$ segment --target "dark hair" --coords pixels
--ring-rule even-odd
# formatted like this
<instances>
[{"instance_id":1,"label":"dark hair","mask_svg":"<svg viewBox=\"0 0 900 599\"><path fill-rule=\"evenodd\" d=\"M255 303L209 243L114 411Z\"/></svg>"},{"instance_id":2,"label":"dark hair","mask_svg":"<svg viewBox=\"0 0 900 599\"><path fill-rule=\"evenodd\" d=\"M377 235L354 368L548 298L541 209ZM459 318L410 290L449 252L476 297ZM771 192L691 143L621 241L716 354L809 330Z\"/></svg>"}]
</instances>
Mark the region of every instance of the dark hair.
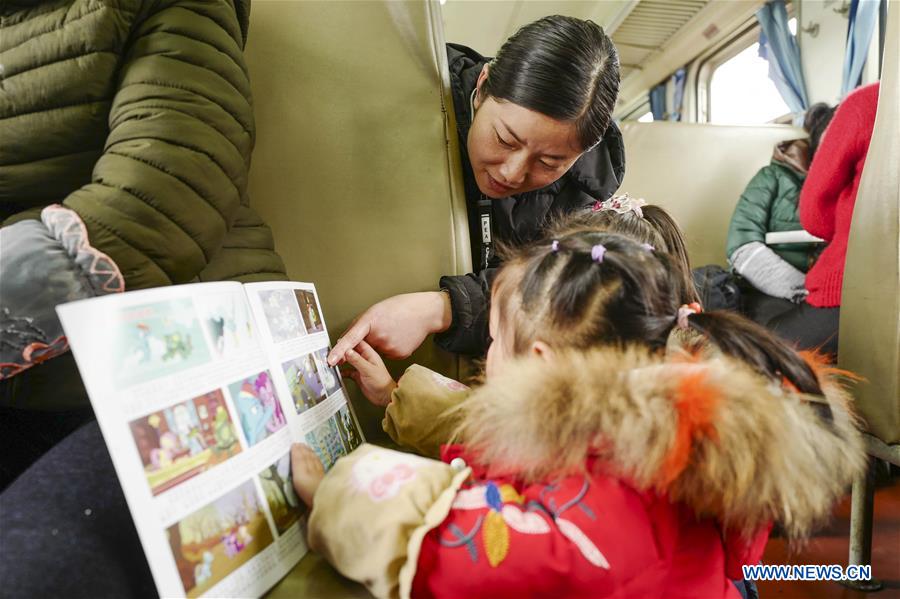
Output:
<instances>
[{"instance_id":1,"label":"dark hair","mask_svg":"<svg viewBox=\"0 0 900 599\"><path fill-rule=\"evenodd\" d=\"M525 247L500 270L493 293L506 321L512 320L513 352L525 352L532 342L552 331L552 337L542 339L558 347L584 349L595 346L639 344L655 350L663 350L673 329L678 324L678 311L685 293L683 286L684 277L679 260L664 252L653 250L623 235L592 231L579 231L550 242ZM735 313L718 311L688 315L687 327L700 334L725 354L741 361L778 383L787 379L799 392L822 395L821 387L811 367L792 349L761 326ZM599 261L592 253L599 244L605 249Z\"/></svg>"},{"instance_id":2,"label":"dark hair","mask_svg":"<svg viewBox=\"0 0 900 599\"><path fill-rule=\"evenodd\" d=\"M682 287L684 294L681 298L681 302L686 304L701 301L691 276L691 267L683 232L671 215L662 207L650 204L641 207L642 217L633 211L621 213L611 210L591 210L565 215L549 225L545 239L556 239L573 233L586 231L617 233L628 237L641 243L649 244L658 250L672 256L679 263L683 276Z\"/></svg>"},{"instance_id":3,"label":"dark hair","mask_svg":"<svg viewBox=\"0 0 900 599\"><path fill-rule=\"evenodd\" d=\"M822 135L833 117L836 107L831 107L825 103L816 103L807 110L804 118L803 127L809 135L809 150L808 157L810 164L820 143Z\"/></svg>"},{"instance_id":4,"label":"dark hair","mask_svg":"<svg viewBox=\"0 0 900 599\"><path fill-rule=\"evenodd\" d=\"M591 21L558 15L545 17L521 28L503 44L489 67L487 78L481 88L481 93L499 100L505 100L561 121L571 121L575 123L580 145L586 150L599 142L609 126L618 93L620 80L618 54L612 42L599 26Z\"/></svg>"}]
</instances>

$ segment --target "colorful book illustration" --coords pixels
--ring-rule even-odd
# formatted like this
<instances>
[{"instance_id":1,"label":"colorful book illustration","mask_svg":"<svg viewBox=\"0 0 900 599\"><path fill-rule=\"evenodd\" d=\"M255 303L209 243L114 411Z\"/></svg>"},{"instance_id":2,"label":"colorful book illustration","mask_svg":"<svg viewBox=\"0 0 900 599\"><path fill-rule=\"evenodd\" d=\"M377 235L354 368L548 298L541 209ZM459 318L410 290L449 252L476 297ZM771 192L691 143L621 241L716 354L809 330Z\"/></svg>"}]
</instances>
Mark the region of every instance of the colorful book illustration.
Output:
<instances>
[{"instance_id":1,"label":"colorful book illustration","mask_svg":"<svg viewBox=\"0 0 900 599\"><path fill-rule=\"evenodd\" d=\"M336 368L328 366L329 337L316 291L311 284L278 282L245 284L227 282L184 285L101 297L62 305L58 312L95 411L130 508L161 597L260 597L295 566L306 552L305 535L306 508L294 493L290 473L291 442L309 443L327 468L362 442L362 435Z\"/></svg>"}]
</instances>

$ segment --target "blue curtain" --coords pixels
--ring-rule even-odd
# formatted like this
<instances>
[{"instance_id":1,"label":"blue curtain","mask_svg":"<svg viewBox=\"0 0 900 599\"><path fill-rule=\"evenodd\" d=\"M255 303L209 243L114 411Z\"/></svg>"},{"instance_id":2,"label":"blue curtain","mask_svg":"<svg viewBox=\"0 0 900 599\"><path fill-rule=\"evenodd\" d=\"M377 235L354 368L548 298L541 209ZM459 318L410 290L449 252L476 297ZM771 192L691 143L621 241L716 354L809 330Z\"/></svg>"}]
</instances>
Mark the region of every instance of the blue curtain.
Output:
<instances>
[{"instance_id":1,"label":"blue curtain","mask_svg":"<svg viewBox=\"0 0 900 599\"><path fill-rule=\"evenodd\" d=\"M847 40L841 92L842 97L854 89L859 85L868 50L879 14L880 0L852 0L849 15Z\"/></svg>"},{"instance_id":2,"label":"blue curtain","mask_svg":"<svg viewBox=\"0 0 900 599\"><path fill-rule=\"evenodd\" d=\"M649 94L650 106L654 121L663 120L666 114L666 83L661 83L651 89Z\"/></svg>"},{"instance_id":3,"label":"blue curtain","mask_svg":"<svg viewBox=\"0 0 900 599\"><path fill-rule=\"evenodd\" d=\"M792 112L803 113L809 105L798 45L788 26L788 19L784 0L771 0L755 14L762 28L759 41L759 56L769 62L769 76Z\"/></svg>"},{"instance_id":4,"label":"blue curtain","mask_svg":"<svg viewBox=\"0 0 900 599\"><path fill-rule=\"evenodd\" d=\"M686 72L685 68L681 68L676 71L672 77L674 85L673 106L668 117L668 120L673 121L682 121L682 110Z\"/></svg>"}]
</instances>

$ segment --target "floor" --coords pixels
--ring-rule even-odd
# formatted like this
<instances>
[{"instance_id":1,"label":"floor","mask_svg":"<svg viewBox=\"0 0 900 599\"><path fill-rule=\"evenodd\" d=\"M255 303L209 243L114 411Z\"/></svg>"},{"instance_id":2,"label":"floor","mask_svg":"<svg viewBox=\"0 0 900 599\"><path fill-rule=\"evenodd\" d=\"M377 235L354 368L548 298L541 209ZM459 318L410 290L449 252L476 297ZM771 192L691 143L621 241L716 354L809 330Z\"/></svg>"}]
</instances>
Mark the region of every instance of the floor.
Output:
<instances>
[{"instance_id":1,"label":"floor","mask_svg":"<svg viewBox=\"0 0 900 599\"><path fill-rule=\"evenodd\" d=\"M900 478L895 477L892 483L876 490L872 556L873 576L883 582L884 588L878 592L866 593L847 588L836 582L826 581L800 581L758 582L761 599L785 598L846 599L900 599ZM818 534L804 547L792 554L788 552L785 540L778 538L771 538L764 555L764 564L837 564L846 566L848 557L850 500L848 496L838 508L832 525Z\"/></svg>"}]
</instances>

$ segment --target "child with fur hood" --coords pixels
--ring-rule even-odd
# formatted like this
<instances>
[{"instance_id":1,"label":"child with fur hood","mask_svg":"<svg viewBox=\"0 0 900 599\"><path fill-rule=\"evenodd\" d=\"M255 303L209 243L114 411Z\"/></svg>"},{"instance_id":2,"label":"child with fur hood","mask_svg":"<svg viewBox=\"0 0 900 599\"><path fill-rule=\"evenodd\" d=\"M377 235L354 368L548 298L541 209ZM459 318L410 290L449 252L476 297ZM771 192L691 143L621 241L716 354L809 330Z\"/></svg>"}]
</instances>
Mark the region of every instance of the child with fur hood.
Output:
<instances>
[{"instance_id":1,"label":"child with fur hood","mask_svg":"<svg viewBox=\"0 0 900 599\"><path fill-rule=\"evenodd\" d=\"M302 445L293 448L293 478L299 495L311 508L308 542L343 574L366 585L376 596L739 597L730 579L742 578L741 565L758 563L772 522L779 522L791 538L802 538L829 515L833 504L864 463L860 441L839 386L767 332L734 314L701 313L681 303L683 279L671 257L619 235L581 230L547 244L521 250L503 269L494 285L490 328L494 339L487 359L485 384L473 391L415 365L395 384L374 351L361 344L352 357L364 392L373 402L438 401L449 393L469 393L457 407L459 445L444 446L439 461L366 445L340 460L324 478L318 458ZM672 328L695 332L711 342L690 352L664 352Z\"/></svg>"}]
</instances>

